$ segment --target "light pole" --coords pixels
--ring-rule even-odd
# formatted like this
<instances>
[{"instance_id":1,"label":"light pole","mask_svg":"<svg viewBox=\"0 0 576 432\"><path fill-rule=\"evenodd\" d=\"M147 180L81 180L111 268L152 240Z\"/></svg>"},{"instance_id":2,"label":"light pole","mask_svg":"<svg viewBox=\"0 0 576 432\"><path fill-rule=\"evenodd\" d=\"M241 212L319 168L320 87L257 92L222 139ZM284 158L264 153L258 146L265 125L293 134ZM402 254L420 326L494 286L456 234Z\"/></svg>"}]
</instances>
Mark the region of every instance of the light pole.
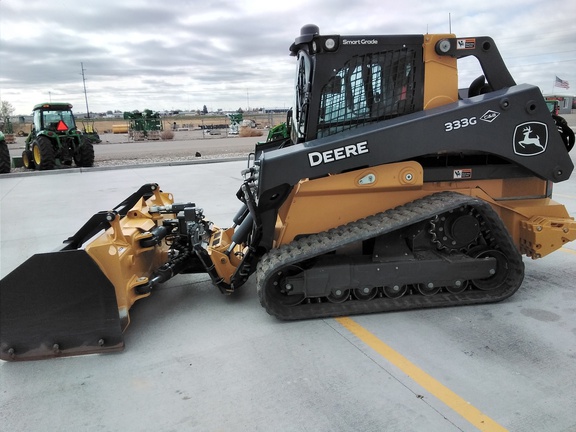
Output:
<instances>
[{"instance_id":1,"label":"light pole","mask_svg":"<svg viewBox=\"0 0 576 432\"><path fill-rule=\"evenodd\" d=\"M84 91L86 106L86 110L87 118L90 118L90 112L89 112L87 96L85 81L85 77L84 72L85 70L83 66L83 62L81 62L81 70L83 82Z\"/></svg>"}]
</instances>

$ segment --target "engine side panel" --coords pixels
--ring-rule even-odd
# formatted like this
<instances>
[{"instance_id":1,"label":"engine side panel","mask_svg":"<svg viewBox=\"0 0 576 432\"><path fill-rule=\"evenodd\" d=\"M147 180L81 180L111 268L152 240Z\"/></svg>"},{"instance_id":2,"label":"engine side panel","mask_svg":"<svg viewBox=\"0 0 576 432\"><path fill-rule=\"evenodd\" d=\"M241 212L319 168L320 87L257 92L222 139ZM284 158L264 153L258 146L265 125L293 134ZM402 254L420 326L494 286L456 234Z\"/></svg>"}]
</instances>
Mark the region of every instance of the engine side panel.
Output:
<instances>
[{"instance_id":1,"label":"engine side panel","mask_svg":"<svg viewBox=\"0 0 576 432\"><path fill-rule=\"evenodd\" d=\"M489 203L502 220L517 249L533 258L539 258L561 247L566 243L576 238L576 224L564 207L549 198L547 181L534 177L427 182L423 182L425 170L417 163L412 161L385 165L301 182L297 185L279 210L275 230L275 247L290 243L299 237L325 231L388 210L441 191L451 191L479 198Z\"/></svg>"}]
</instances>

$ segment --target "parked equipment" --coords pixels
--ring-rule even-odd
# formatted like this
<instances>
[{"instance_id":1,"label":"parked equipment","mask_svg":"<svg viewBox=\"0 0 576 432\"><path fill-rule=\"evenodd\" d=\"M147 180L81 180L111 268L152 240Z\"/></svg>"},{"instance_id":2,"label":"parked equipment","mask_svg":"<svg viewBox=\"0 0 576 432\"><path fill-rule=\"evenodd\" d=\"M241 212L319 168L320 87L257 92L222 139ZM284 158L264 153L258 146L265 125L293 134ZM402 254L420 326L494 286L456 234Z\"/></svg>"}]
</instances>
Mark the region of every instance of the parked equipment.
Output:
<instances>
[{"instance_id":1,"label":"parked equipment","mask_svg":"<svg viewBox=\"0 0 576 432\"><path fill-rule=\"evenodd\" d=\"M520 287L524 274L523 254L536 260L576 239L576 223L563 206L552 200L552 184L569 179L574 167L567 151L574 145L574 133L551 116L538 87L514 83L492 39L485 37L456 38L453 34L428 35L362 36L320 35L317 26L305 26L289 50L296 60L296 94L289 128L290 136L257 144L237 194L241 207L229 228L219 228L206 219L201 208L190 202L177 203L156 184L147 184L111 210L97 213L55 252L34 255L2 280L0 295L0 357L5 360L22 360L120 350L132 303L150 295L155 286L180 273L207 273L222 293L232 295L255 273L260 304L273 316L288 320L496 302L508 298ZM484 73L459 98L457 60L469 56L477 57Z\"/></svg>"},{"instance_id":2,"label":"parked equipment","mask_svg":"<svg viewBox=\"0 0 576 432\"><path fill-rule=\"evenodd\" d=\"M160 133L163 129L163 124L159 113L146 109L142 113L136 110L132 112L123 112L124 119L129 121L129 129L128 131L129 137L135 141L141 141L145 139L150 140L160 140Z\"/></svg>"},{"instance_id":3,"label":"parked equipment","mask_svg":"<svg viewBox=\"0 0 576 432\"><path fill-rule=\"evenodd\" d=\"M49 170L56 167L71 166L73 161L77 167L91 167L94 163L94 151L92 143L77 129L74 116L72 112L72 105L68 103L60 103L50 102L36 105L33 109L33 123L31 131L25 141L26 145L22 155L23 164L27 169Z\"/></svg>"},{"instance_id":4,"label":"parked equipment","mask_svg":"<svg viewBox=\"0 0 576 432\"><path fill-rule=\"evenodd\" d=\"M94 118L89 117L85 117L81 119L82 127L82 133L85 138L93 144L97 144L103 142L100 138L97 130L95 127L95 122Z\"/></svg>"},{"instance_id":5,"label":"parked equipment","mask_svg":"<svg viewBox=\"0 0 576 432\"><path fill-rule=\"evenodd\" d=\"M4 140L7 144L11 144L16 142L16 140L12 123L9 116L6 117L0 120L1 122L1 133L2 131L4 136Z\"/></svg>"},{"instance_id":6,"label":"parked equipment","mask_svg":"<svg viewBox=\"0 0 576 432\"><path fill-rule=\"evenodd\" d=\"M243 114L241 113L232 113L227 115L228 116L230 121L229 130L228 134L231 135L238 135L240 126L243 120Z\"/></svg>"},{"instance_id":7,"label":"parked equipment","mask_svg":"<svg viewBox=\"0 0 576 432\"><path fill-rule=\"evenodd\" d=\"M288 139L290 136L290 131L288 126L288 122L283 122L271 128L270 129L267 136L266 142L275 141L281 139Z\"/></svg>"}]
</instances>

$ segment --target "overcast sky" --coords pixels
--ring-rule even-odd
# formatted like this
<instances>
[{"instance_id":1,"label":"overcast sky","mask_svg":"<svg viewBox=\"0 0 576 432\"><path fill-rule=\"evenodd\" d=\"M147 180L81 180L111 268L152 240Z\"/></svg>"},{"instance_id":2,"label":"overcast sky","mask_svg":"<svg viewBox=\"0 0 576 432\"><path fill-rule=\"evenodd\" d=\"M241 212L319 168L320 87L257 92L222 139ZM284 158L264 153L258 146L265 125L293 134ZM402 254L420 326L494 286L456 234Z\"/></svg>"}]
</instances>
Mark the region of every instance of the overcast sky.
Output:
<instances>
[{"instance_id":1,"label":"overcast sky","mask_svg":"<svg viewBox=\"0 0 576 432\"><path fill-rule=\"evenodd\" d=\"M288 1L224 0L25 0L0 0L0 98L10 102L19 114L29 114L34 104L50 100L72 102L75 112L86 112L81 69L84 64L89 108L91 112L144 110L197 110L205 105L211 110L233 110L250 107L290 107L292 103L294 62L288 50L303 25L310 23L319 25L321 34L354 35L448 33L450 13L452 32L459 36L490 36L494 38L516 82L538 85L544 93L576 94L576 0L449 0L422 1L402 0L292 0ZM461 69L461 82L471 81L477 76L477 68L466 62ZM571 84L569 91L553 87L555 75Z\"/></svg>"}]
</instances>

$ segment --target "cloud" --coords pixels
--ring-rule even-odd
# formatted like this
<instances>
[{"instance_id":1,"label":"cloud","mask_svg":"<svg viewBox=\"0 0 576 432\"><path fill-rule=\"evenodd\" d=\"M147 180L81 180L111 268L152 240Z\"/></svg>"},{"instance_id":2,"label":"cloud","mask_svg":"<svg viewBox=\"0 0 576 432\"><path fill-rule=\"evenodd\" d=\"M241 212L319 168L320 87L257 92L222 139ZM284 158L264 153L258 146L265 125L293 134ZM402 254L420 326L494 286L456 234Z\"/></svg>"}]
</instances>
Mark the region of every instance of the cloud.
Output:
<instances>
[{"instance_id":1,"label":"cloud","mask_svg":"<svg viewBox=\"0 0 576 432\"><path fill-rule=\"evenodd\" d=\"M546 2L534 0L435 2L377 0L299 0L288 2L277 2L210 0L198 1L174 0L162 2L147 0L76 2L70 0L38 1L1 0L0 8L0 97L12 103L18 113L28 114L34 104L50 99L70 101L78 112L85 109L81 64L84 69L91 111L149 109L198 109L205 105L213 109L235 109L248 106L284 107L292 105L294 58L289 56L288 48L304 24L315 23L324 34L416 34L449 32L449 13L453 32L460 36L492 35L517 82L528 82L540 86L546 92L552 91L551 83L556 75L576 84L576 52L573 42L576 38L573 20L576 4L570 0L553 0ZM473 80L478 70L465 64L460 71L463 80Z\"/></svg>"}]
</instances>

